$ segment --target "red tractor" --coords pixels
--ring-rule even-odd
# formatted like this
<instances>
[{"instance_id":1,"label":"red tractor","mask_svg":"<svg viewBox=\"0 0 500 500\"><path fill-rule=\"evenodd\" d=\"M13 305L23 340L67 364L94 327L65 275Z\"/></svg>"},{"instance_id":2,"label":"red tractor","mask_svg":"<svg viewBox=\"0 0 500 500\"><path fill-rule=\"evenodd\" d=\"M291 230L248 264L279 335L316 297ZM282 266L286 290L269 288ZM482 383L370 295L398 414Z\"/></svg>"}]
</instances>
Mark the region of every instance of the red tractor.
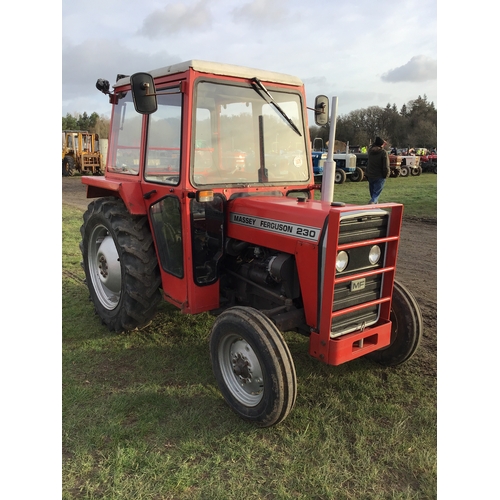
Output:
<instances>
[{"instance_id":1,"label":"red tractor","mask_svg":"<svg viewBox=\"0 0 500 500\"><path fill-rule=\"evenodd\" d=\"M422 169L422 171L427 172L431 172L435 174L437 174L437 154L435 153L429 153L424 155L420 156L420 165Z\"/></svg>"},{"instance_id":2,"label":"red tractor","mask_svg":"<svg viewBox=\"0 0 500 500\"><path fill-rule=\"evenodd\" d=\"M112 92L108 80L99 80L96 87L109 96L112 108L108 158L105 175L82 177L91 201L83 217L81 250L88 288L97 313L111 331L129 331L149 324L162 297L188 315L209 311L217 316L210 334L209 349L215 379L227 403L240 417L264 427L283 421L295 404L297 385L294 364L282 332L297 331L309 338L309 354L326 364L337 365L363 356L389 367L405 362L415 353L423 331L420 309L409 291L395 280L403 205L392 203L362 206L333 202L333 189L316 200L308 130L305 89L301 79L283 74L203 61L191 61L148 72L119 77ZM315 114L318 125L328 122L328 98L316 98Z\"/></svg>"}]
</instances>

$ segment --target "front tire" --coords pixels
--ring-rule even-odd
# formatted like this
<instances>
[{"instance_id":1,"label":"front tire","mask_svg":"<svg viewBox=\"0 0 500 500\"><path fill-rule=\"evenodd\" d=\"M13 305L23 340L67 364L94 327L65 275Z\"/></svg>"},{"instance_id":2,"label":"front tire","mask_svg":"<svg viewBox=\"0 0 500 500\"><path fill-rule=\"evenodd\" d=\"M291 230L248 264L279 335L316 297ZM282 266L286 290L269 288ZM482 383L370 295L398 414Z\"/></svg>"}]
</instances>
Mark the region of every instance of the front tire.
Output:
<instances>
[{"instance_id":1,"label":"front tire","mask_svg":"<svg viewBox=\"0 0 500 500\"><path fill-rule=\"evenodd\" d=\"M420 166L416 166L411 169L411 175L414 176L420 176L422 172L422 168Z\"/></svg>"},{"instance_id":2,"label":"front tire","mask_svg":"<svg viewBox=\"0 0 500 500\"><path fill-rule=\"evenodd\" d=\"M420 343L423 330L423 322L420 309L416 300L410 292L402 285L395 281L394 286L392 302L391 315L390 314L392 324L390 345L386 347L373 352L366 355L366 358L385 366L395 366L403 363L410 359L416 351Z\"/></svg>"},{"instance_id":3,"label":"front tire","mask_svg":"<svg viewBox=\"0 0 500 500\"><path fill-rule=\"evenodd\" d=\"M226 402L237 415L262 427L268 427L283 421L294 406L297 390L296 374L292 358L287 345L277 327L262 312L250 307L237 306L224 311L216 320L212 329L209 342L212 367L219 388Z\"/></svg>"},{"instance_id":4,"label":"front tire","mask_svg":"<svg viewBox=\"0 0 500 500\"><path fill-rule=\"evenodd\" d=\"M111 197L98 199L90 203L83 217L84 221L81 230L82 240L80 244L87 284L95 309L101 320L111 331L128 331L144 326L150 322L156 311L156 307L161 298L159 291L161 280L153 242L146 216L134 216L129 213L121 199Z\"/></svg>"},{"instance_id":5,"label":"front tire","mask_svg":"<svg viewBox=\"0 0 500 500\"><path fill-rule=\"evenodd\" d=\"M346 179L346 175L345 171L341 170L336 170L335 175L335 183L338 184L342 184L344 183Z\"/></svg>"},{"instance_id":6,"label":"front tire","mask_svg":"<svg viewBox=\"0 0 500 500\"><path fill-rule=\"evenodd\" d=\"M408 177L410 173L410 170L408 166L402 166L400 170L400 176L403 177Z\"/></svg>"}]
</instances>

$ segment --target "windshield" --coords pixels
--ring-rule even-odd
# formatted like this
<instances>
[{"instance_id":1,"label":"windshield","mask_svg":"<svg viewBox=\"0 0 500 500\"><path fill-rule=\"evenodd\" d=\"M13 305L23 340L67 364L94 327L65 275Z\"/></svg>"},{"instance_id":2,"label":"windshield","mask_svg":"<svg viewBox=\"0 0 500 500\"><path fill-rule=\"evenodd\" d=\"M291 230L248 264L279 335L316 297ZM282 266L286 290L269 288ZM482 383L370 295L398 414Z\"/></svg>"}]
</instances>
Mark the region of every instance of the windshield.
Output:
<instances>
[{"instance_id":1,"label":"windshield","mask_svg":"<svg viewBox=\"0 0 500 500\"><path fill-rule=\"evenodd\" d=\"M202 81L197 84L194 130L194 142L192 154L192 181L194 185L247 184L257 183L274 184L302 183L310 179L306 154L305 134L300 94L270 90L272 97L286 117L253 88ZM300 131L300 136L285 118L290 118Z\"/></svg>"}]
</instances>

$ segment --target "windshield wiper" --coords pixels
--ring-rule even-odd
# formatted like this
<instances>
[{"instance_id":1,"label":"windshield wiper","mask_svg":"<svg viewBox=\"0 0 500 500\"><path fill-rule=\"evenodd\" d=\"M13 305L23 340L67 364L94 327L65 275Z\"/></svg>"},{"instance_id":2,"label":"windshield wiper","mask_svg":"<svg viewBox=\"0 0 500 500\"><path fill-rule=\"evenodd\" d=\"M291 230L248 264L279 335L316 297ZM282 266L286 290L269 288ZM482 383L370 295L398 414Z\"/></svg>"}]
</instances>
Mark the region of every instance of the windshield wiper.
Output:
<instances>
[{"instance_id":1,"label":"windshield wiper","mask_svg":"<svg viewBox=\"0 0 500 500\"><path fill-rule=\"evenodd\" d=\"M293 122L275 101L271 95L262 83L257 77L251 78L251 83L255 91L269 104L274 106L275 108L296 133L300 136L303 136L299 130Z\"/></svg>"}]
</instances>

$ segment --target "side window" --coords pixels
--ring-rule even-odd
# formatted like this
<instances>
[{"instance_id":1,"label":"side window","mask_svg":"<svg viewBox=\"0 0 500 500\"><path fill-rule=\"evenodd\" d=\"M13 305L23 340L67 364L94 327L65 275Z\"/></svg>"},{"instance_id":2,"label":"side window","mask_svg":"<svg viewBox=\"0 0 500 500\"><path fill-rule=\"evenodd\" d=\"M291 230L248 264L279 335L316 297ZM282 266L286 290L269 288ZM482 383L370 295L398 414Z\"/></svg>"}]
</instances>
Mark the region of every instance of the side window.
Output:
<instances>
[{"instance_id":1,"label":"side window","mask_svg":"<svg viewBox=\"0 0 500 500\"><path fill-rule=\"evenodd\" d=\"M136 113L132 100L132 96L129 91L115 106L114 110L111 136L114 142L109 148L112 153L108 160L107 170L113 172L133 175L137 175L139 171L140 146L142 125L142 115Z\"/></svg>"},{"instance_id":2,"label":"side window","mask_svg":"<svg viewBox=\"0 0 500 500\"><path fill-rule=\"evenodd\" d=\"M150 207L151 219L161 265L164 270L169 273L180 278L184 276L183 259L181 221L180 200L174 196L168 196Z\"/></svg>"},{"instance_id":3,"label":"side window","mask_svg":"<svg viewBox=\"0 0 500 500\"><path fill-rule=\"evenodd\" d=\"M158 95L158 109L149 118L146 158L145 177L148 181L175 185L179 183L180 171L180 161L182 102L182 97L181 93L174 93L165 95ZM157 89L157 92L168 91L168 89Z\"/></svg>"}]
</instances>

